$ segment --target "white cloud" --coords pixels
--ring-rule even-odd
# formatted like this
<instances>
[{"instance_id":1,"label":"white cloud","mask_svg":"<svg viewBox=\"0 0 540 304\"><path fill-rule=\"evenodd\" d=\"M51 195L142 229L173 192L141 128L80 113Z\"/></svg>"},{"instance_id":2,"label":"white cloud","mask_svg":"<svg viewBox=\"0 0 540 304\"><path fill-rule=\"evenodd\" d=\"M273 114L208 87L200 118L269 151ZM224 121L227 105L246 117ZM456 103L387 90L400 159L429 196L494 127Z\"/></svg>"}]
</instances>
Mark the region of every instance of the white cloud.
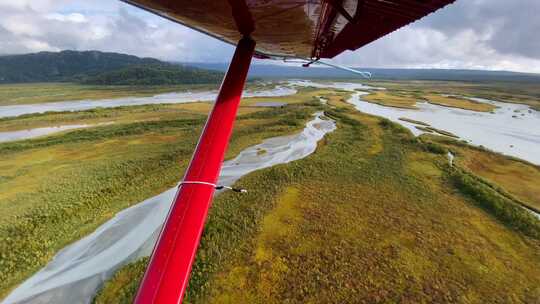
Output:
<instances>
[{"instance_id":1,"label":"white cloud","mask_svg":"<svg viewBox=\"0 0 540 304\"><path fill-rule=\"evenodd\" d=\"M225 62L230 59L233 49L228 45L187 28L118 1L104 0L85 1L81 0L0 0L0 54L7 54L62 50L63 49L112 51L176 61L202 61ZM540 0L462 0L414 24L398 31L354 52L346 52L333 60L338 63L353 66L376 67L423 67L446 68L505 69L520 71L540 72L540 40L534 37L540 30L540 19L535 16L540 10Z\"/></svg>"},{"instance_id":2,"label":"white cloud","mask_svg":"<svg viewBox=\"0 0 540 304\"><path fill-rule=\"evenodd\" d=\"M68 1L21 1L16 3L0 0L0 54L9 54L68 49L82 50L95 49L105 51L123 52L140 56L155 57L166 60L185 61L227 61L233 52L231 47L199 33L128 5L117 2L113 5L104 0L95 1L93 6L87 2L73 1L67 6ZM77 7L73 2L82 2Z\"/></svg>"},{"instance_id":3,"label":"white cloud","mask_svg":"<svg viewBox=\"0 0 540 304\"><path fill-rule=\"evenodd\" d=\"M33 23L26 21L26 16L21 14L7 16L0 20L0 26L2 26L8 31L15 35L24 36L24 35L29 36L40 35L43 33L42 28Z\"/></svg>"},{"instance_id":4,"label":"white cloud","mask_svg":"<svg viewBox=\"0 0 540 304\"><path fill-rule=\"evenodd\" d=\"M48 43L36 40L29 39L25 39L21 41L21 44L25 46L25 48L34 52L43 51L61 51L58 49L50 46Z\"/></svg>"},{"instance_id":5,"label":"white cloud","mask_svg":"<svg viewBox=\"0 0 540 304\"><path fill-rule=\"evenodd\" d=\"M43 0L19 0L15 1L7 0L0 0L0 7L6 9L19 9L21 10L26 9L30 9L36 11L45 11L49 9L55 5L55 1Z\"/></svg>"},{"instance_id":6,"label":"white cloud","mask_svg":"<svg viewBox=\"0 0 540 304\"><path fill-rule=\"evenodd\" d=\"M364 47L354 52L346 52L334 58L335 62L346 65L369 67L424 68L452 68L502 70L508 70L540 73L540 56L527 56L528 51L508 53L497 48L494 41L502 27L506 28L506 23L499 20L494 20L490 23L485 23L479 28L463 26L455 26L448 30L439 26L429 26L422 23L403 28ZM437 18L435 14L428 18ZM459 19L454 21L459 24Z\"/></svg>"},{"instance_id":7,"label":"white cloud","mask_svg":"<svg viewBox=\"0 0 540 304\"><path fill-rule=\"evenodd\" d=\"M44 17L49 20L54 20L62 22L85 23L89 22L88 21L87 19L83 14L77 13L71 13L67 14L55 13L51 13L53 14L48 14Z\"/></svg>"}]
</instances>

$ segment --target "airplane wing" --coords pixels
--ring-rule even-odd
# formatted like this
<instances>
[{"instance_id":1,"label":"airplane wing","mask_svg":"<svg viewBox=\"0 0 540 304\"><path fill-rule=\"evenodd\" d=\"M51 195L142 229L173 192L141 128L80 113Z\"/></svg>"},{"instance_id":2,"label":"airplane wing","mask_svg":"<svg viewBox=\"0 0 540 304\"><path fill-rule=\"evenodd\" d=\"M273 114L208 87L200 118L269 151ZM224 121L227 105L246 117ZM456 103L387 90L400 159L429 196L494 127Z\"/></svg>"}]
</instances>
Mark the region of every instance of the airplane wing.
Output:
<instances>
[{"instance_id":1,"label":"airplane wing","mask_svg":"<svg viewBox=\"0 0 540 304\"><path fill-rule=\"evenodd\" d=\"M257 42L256 53L260 58L273 57L290 57L315 59L322 58L332 58L346 50L355 50L431 13L456 0L175 0L122 0L126 2L234 45L245 35L249 35Z\"/></svg>"}]
</instances>

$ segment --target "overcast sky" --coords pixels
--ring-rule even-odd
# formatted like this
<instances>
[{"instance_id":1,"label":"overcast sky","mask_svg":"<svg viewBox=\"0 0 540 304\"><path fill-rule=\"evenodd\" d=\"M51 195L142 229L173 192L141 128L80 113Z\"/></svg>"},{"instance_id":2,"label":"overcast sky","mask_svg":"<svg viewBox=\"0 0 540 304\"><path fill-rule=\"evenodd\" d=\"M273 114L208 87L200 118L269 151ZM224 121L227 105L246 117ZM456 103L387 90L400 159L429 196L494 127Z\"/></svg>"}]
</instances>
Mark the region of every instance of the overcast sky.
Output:
<instances>
[{"instance_id":1,"label":"overcast sky","mask_svg":"<svg viewBox=\"0 0 540 304\"><path fill-rule=\"evenodd\" d=\"M347 52L333 59L337 63L353 66L374 67L409 67L508 70L540 73L540 0L460 0L438 12L354 52ZM175 61L194 62L228 62L232 53L232 47L216 40L118 1L111 0L0 0L0 54L16 54L43 51L57 51L66 49L114 51Z\"/></svg>"}]
</instances>

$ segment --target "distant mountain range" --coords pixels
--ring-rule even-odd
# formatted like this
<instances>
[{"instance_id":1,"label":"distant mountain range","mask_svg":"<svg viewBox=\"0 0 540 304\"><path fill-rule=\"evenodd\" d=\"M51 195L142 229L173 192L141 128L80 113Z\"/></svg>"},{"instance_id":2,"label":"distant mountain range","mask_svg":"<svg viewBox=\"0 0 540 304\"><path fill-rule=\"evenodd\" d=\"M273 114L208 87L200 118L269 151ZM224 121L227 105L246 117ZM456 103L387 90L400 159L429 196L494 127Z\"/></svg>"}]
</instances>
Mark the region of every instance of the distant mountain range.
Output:
<instances>
[{"instance_id":1,"label":"distant mountain range","mask_svg":"<svg viewBox=\"0 0 540 304\"><path fill-rule=\"evenodd\" d=\"M530 82L540 82L540 74L524 73L501 71L473 70L451 69L397 69L375 68L354 68L358 70L371 72L373 80L430 80L453 81L507 81ZM360 78L360 76L352 73L334 68L320 67L313 67L289 66L269 64L251 65L249 76L259 78L318 78L345 79ZM228 64L220 63L188 63L192 66L207 69L226 71Z\"/></svg>"},{"instance_id":2,"label":"distant mountain range","mask_svg":"<svg viewBox=\"0 0 540 304\"><path fill-rule=\"evenodd\" d=\"M211 71L198 68L167 63L153 58L141 58L130 55L115 53L95 51L63 51L61 52L43 52L31 54L0 56L0 83L54 82L76 82L88 84L109 85L152 85L194 83L214 83L222 80L223 72Z\"/></svg>"},{"instance_id":3,"label":"distant mountain range","mask_svg":"<svg viewBox=\"0 0 540 304\"><path fill-rule=\"evenodd\" d=\"M95 51L62 51L60 52L44 52L29 54L0 56L0 83L53 82L74 82L99 85L153 85L215 83L220 82L229 64L224 63L170 63L151 58L142 58L125 54ZM501 81L540 82L540 74L532 74L502 71L435 69L387 69L359 68L357 69L371 72L374 80L439 80L462 81ZM250 78L269 79L302 78L359 79L359 76L339 69L323 67L316 67L286 66L274 64L253 64L250 69Z\"/></svg>"}]
</instances>

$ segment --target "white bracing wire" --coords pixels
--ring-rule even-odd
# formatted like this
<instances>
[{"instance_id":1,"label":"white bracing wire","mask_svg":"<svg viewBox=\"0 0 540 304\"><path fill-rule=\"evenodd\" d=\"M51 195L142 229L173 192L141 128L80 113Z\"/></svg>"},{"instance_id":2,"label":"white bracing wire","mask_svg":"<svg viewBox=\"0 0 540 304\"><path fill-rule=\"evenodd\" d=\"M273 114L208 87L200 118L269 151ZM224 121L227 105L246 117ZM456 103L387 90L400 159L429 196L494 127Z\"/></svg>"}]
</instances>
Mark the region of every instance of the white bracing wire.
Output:
<instances>
[{"instance_id":1,"label":"white bracing wire","mask_svg":"<svg viewBox=\"0 0 540 304\"><path fill-rule=\"evenodd\" d=\"M324 62L319 60L314 62L312 63L314 63L328 66L343 70L357 74L358 74L365 78L369 78L368 79L372 77L372 75L370 72L366 71L359 71L345 66Z\"/></svg>"},{"instance_id":2,"label":"white bracing wire","mask_svg":"<svg viewBox=\"0 0 540 304\"><path fill-rule=\"evenodd\" d=\"M297 62L299 63L318 64L328 66L346 71L356 74L360 75L365 78L369 78L368 79L372 77L371 73L367 71L360 71L344 66L331 63L319 60L311 60L299 58L293 58L295 59L287 58L283 58L283 61L287 63L293 63Z\"/></svg>"}]
</instances>

